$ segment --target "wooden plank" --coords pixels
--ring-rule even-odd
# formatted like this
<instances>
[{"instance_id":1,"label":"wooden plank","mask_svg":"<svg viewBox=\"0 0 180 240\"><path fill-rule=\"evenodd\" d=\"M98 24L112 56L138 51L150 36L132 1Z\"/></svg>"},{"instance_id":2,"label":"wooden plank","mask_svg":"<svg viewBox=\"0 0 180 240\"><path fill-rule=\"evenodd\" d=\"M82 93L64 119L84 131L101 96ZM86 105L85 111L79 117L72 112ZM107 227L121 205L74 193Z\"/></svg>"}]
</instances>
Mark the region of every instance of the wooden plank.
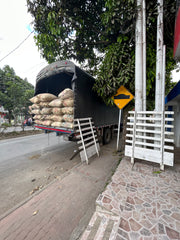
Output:
<instances>
[{"instance_id":1,"label":"wooden plank","mask_svg":"<svg viewBox=\"0 0 180 240\"><path fill-rule=\"evenodd\" d=\"M91 128L89 127L85 128L82 128L81 131L83 132L84 131L91 130ZM79 130L76 130L76 132L79 132ZM91 134L91 131L90 132Z\"/></svg>"},{"instance_id":2,"label":"wooden plank","mask_svg":"<svg viewBox=\"0 0 180 240\"><path fill-rule=\"evenodd\" d=\"M150 114L158 114L156 113L161 114L162 112L148 111L137 111L137 114L147 114L145 115ZM135 111L130 111L127 113L133 114L134 112Z\"/></svg>"},{"instance_id":3,"label":"wooden plank","mask_svg":"<svg viewBox=\"0 0 180 240\"><path fill-rule=\"evenodd\" d=\"M135 141L135 145L139 145L146 146L150 147L161 148L161 145L160 144L150 143L145 142ZM126 140L127 143L131 143L132 145L133 141L131 140Z\"/></svg>"},{"instance_id":4,"label":"wooden plank","mask_svg":"<svg viewBox=\"0 0 180 240\"><path fill-rule=\"evenodd\" d=\"M174 135L174 132L165 131L165 135L172 135L170 136Z\"/></svg>"},{"instance_id":5,"label":"wooden plank","mask_svg":"<svg viewBox=\"0 0 180 240\"><path fill-rule=\"evenodd\" d=\"M147 136L136 135L135 137L137 138L149 140L157 141L161 141L161 138L153 137L149 136L151 137ZM165 142L174 143L174 139L165 138L164 140ZM126 138L127 137L133 138L133 135L131 134L126 134Z\"/></svg>"},{"instance_id":6,"label":"wooden plank","mask_svg":"<svg viewBox=\"0 0 180 240\"><path fill-rule=\"evenodd\" d=\"M164 142L165 140L165 142L174 143L174 139L165 138Z\"/></svg>"},{"instance_id":7,"label":"wooden plank","mask_svg":"<svg viewBox=\"0 0 180 240\"><path fill-rule=\"evenodd\" d=\"M148 133L157 134L161 134L161 131L153 130L140 129L136 129L136 132Z\"/></svg>"},{"instance_id":8,"label":"wooden plank","mask_svg":"<svg viewBox=\"0 0 180 240\"><path fill-rule=\"evenodd\" d=\"M85 133L82 134L83 137L91 134L91 132L87 132ZM75 138L80 138L82 136L79 135Z\"/></svg>"},{"instance_id":9,"label":"wooden plank","mask_svg":"<svg viewBox=\"0 0 180 240\"><path fill-rule=\"evenodd\" d=\"M157 127L161 128L161 125L159 125L155 123L152 124L148 123L136 123L136 128L137 126L142 127ZM128 121L127 125L133 126L134 124L135 123L129 122Z\"/></svg>"},{"instance_id":10,"label":"wooden plank","mask_svg":"<svg viewBox=\"0 0 180 240\"><path fill-rule=\"evenodd\" d=\"M134 157L136 158L145 160L157 163L161 164L160 163L161 159L161 155L160 151L148 149L146 148L135 147L134 152ZM169 166L173 166L174 158L174 153L164 152L164 164ZM125 146L125 156L131 157L132 155L132 146L126 145Z\"/></svg>"},{"instance_id":11,"label":"wooden plank","mask_svg":"<svg viewBox=\"0 0 180 240\"><path fill-rule=\"evenodd\" d=\"M158 115L163 113L164 112L150 111L137 111L137 114L149 114ZM174 115L174 112L172 111L165 111L165 115ZM134 111L130 111L127 113L131 114L134 114Z\"/></svg>"},{"instance_id":12,"label":"wooden plank","mask_svg":"<svg viewBox=\"0 0 180 240\"><path fill-rule=\"evenodd\" d=\"M85 123L80 123L81 126L84 126L89 125L89 122ZM78 124L74 124L74 127L78 127ZM94 124L93 121L92 124Z\"/></svg>"},{"instance_id":13,"label":"wooden plank","mask_svg":"<svg viewBox=\"0 0 180 240\"><path fill-rule=\"evenodd\" d=\"M139 135L135 135L136 139L137 138L148 140L158 141L162 141L161 140L160 136L159 138L151 136L145 136ZM131 137L132 139L133 135L131 134L126 134L127 137Z\"/></svg>"},{"instance_id":14,"label":"wooden plank","mask_svg":"<svg viewBox=\"0 0 180 240\"><path fill-rule=\"evenodd\" d=\"M171 129L175 127L173 125L169 125L167 124L166 123L165 128L171 128Z\"/></svg>"},{"instance_id":15,"label":"wooden plank","mask_svg":"<svg viewBox=\"0 0 180 240\"><path fill-rule=\"evenodd\" d=\"M96 154L96 150L95 145L94 145L90 146L90 147L86 149L87 157L89 158ZM84 150L80 152L81 161L83 162L86 161ZM100 147L98 142L97 145L98 151L100 151Z\"/></svg>"},{"instance_id":16,"label":"wooden plank","mask_svg":"<svg viewBox=\"0 0 180 240\"><path fill-rule=\"evenodd\" d=\"M136 129L136 132L149 133L157 134L161 134L161 131L152 130L140 129ZM127 130L133 132L133 128L127 128ZM170 133L169 135L171 135Z\"/></svg>"},{"instance_id":17,"label":"wooden plank","mask_svg":"<svg viewBox=\"0 0 180 240\"><path fill-rule=\"evenodd\" d=\"M94 144L94 140L86 144L85 145L84 143L85 147L89 147L90 145ZM82 150L83 148L83 146L79 146L79 150ZM98 139L96 139L96 143L98 143Z\"/></svg>"},{"instance_id":18,"label":"wooden plank","mask_svg":"<svg viewBox=\"0 0 180 240\"><path fill-rule=\"evenodd\" d=\"M125 130L129 131L133 131L133 128L128 128Z\"/></svg>"},{"instance_id":19,"label":"wooden plank","mask_svg":"<svg viewBox=\"0 0 180 240\"><path fill-rule=\"evenodd\" d=\"M84 121L91 119L93 118L90 117L88 118L86 118L74 119L74 121L78 121L79 119L79 122Z\"/></svg>"},{"instance_id":20,"label":"wooden plank","mask_svg":"<svg viewBox=\"0 0 180 240\"><path fill-rule=\"evenodd\" d=\"M174 112L172 111L165 111L165 115L174 115Z\"/></svg>"},{"instance_id":21,"label":"wooden plank","mask_svg":"<svg viewBox=\"0 0 180 240\"><path fill-rule=\"evenodd\" d=\"M153 117L137 117L137 120L142 120L155 121L156 120L157 121L161 121L161 118Z\"/></svg>"},{"instance_id":22,"label":"wooden plank","mask_svg":"<svg viewBox=\"0 0 180 240\"><path fill-rule=\"evenodd\" d=\"M93 135L89 136L91 137L83 138L84 143L85 142L86 142L91 139L95 139L93 137ZM81 140L76 143L78 144L82 143L82 140ZM97 139L97 135L95 135L96 140Z\"/></svg>"},{"instance_id":23,"label":"wooden plank","mask_svg":"<svg viewBox=\"0 0 180 240\"><path fill-rule=\"evenodd\" d=\"M150 124L152 123L136 123L136 126L143 127L156 127L154 128L159 127L160 129L161 125L154 123ZM174 128L174 126L172 125L167 125L169 124L165 125L165 128ZM135 124L132 122L127 122L127 125L133 126Z\"/></svg>"},{"instance_id":24,"label":"wooden plank","mask_svg":"<svg viewBox=\"0 0 180 240\"><path fill-rule=\"evenodd\" d=\"M165 121L174 121L174 118L167 118L169 117L165 118Z\"/></svg>"},{"instance_id":25,"label":"wooden plank","mask_svg":"<svg viewBox=\"0 0 180 240\"><path fill-rule=\"evenodd\" d=\"M137 117L137 120L148 120L150 121L159 120L160 122L161 118L151 117ZM128 117L128 119L132 120L135 118L132 117Z\"/></svg>"},{"instance_id":26,"label":"wooden plank","mask_svg":"<svg viewBox=\"0 0 180 240\"><path fill-rule=\"evenodd\" d=\"M174 148L175 147L171 146L164 145L164 149L170 150L174 150Z\"/></svg>"}]
</instances>

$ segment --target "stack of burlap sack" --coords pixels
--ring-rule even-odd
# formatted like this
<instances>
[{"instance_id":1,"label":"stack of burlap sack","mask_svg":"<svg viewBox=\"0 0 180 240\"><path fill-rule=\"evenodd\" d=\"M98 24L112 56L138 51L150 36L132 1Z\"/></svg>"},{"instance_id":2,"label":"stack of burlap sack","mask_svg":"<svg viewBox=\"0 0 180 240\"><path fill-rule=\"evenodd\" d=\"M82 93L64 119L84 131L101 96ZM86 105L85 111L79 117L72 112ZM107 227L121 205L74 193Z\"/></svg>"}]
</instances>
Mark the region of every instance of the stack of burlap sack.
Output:
<instances>
[{"instance_id":1,"label":"stack of burlap sack","mask_svg":"<svg viewBox=\"0 0 180 240\"><path fill-rule=\"evenodd\" d=\"M40 125L56 127L73 128L73 123L74 115L73 117L74 109L74 95L72 90L68 88L67 88L60 92L57 98L54 94L46 93L44 93L37 95L30 99L30 100L33 104L34 105L30 106L30 110L31 114L35 114L33 118L34 118L35 123Z\"/></svg>"}]
</instances>

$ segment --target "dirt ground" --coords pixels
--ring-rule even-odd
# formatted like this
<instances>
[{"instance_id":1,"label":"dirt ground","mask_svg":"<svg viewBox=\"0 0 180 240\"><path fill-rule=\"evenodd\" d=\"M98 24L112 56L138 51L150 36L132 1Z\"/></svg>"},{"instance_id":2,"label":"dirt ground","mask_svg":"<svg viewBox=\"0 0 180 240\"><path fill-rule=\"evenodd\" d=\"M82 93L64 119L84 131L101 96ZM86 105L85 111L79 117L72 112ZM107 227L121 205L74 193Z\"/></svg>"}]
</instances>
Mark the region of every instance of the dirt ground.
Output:
<instances>
[{"instance_id":1,"label":"dirt ground","mask_svg":"<svg viewBox=\"0 0 180 240\"><path fill-rule=\"evenodd\" d=\"M10 139L13 138L26 136L31 135L39 134L43 133L43 131L37 130L30 130L26 131L18 131L17 133L17 131L2 133L1 131L0 136L0 140Z\"/></svg>"}]
</instances>

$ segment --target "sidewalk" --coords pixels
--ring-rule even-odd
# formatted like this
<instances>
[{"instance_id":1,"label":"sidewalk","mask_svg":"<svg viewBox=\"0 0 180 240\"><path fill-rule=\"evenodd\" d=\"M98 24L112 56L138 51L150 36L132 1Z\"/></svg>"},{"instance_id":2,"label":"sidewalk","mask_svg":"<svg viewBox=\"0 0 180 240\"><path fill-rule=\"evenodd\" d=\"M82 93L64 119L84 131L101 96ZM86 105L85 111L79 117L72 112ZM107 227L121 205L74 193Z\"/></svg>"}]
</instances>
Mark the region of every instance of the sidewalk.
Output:
<instances>
[{"instance_id":1,"label":"sidewalk","mask_svg":"<svg viewBox=\"0 0 180 240\"><path fill-rule=\"evenodd\" d=\"M143 161L135 161L134 167L130 164L130 159L124 157L112 178L112 180L103 193L99 195L96 201L96 211L90 221L81 239L82 240L141 240L166 240L173 239L180 240L180 149L176 149L176 158L178 162L173 168L166 166L164 172L159 173L159 167L157 165Z\"/></svg>"},{"instance_id":2,"label":"sidewalk","mask_svg":"<svg viewBox=\"0 0 180 240\"><path fill-rule=\"evenodd\" d=\"M78 239L85 229L95 210L95 201L99 194L104 190L106 185L115 169L119 161L119 156L114 154L115 146L116 142L115 141L101 148L100 157L95 157L90 159L90 165L82 164L78 164L61 178L57 179L38 194L29 199L25 202L21 204L0 221L0 240L51 240L61 240Z\"/></svg>"}]
</instances>

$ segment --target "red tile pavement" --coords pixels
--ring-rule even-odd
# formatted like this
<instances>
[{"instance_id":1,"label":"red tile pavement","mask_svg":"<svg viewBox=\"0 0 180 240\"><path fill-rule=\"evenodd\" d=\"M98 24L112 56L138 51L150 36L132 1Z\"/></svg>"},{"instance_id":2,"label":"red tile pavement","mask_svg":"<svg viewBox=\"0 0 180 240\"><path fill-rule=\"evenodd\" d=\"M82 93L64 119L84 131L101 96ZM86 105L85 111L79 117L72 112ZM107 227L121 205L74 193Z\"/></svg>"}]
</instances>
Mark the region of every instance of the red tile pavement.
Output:
<instances>
[{"instance_id":1,"label":"red tile pavement","mask_svg":"<svg viewBox=\"0 0 180 240\"><path fill-rule=\"evenodd\" d=\"M102 240L106 239L115 240L169 240L173 239L180 240L180 161L173 167L165 167L165 172L158 173L159 169L159 166L145 161L135 161L134 167L131 164L129 158L124 157L112 178L112 180L108 185L103 193L99 195L96 201L97 207L96 211L81 238L81 240L89 240L93 239ZM114 224L111 224L111 232L107 238L106 228L107 228L109 220L115 217ZM101 214L101 218L99 222L99 226L95 226L95 224L98 214ZM91 238L91 232L95 232L93 238Z\"/></svg>"}]
</instances>

